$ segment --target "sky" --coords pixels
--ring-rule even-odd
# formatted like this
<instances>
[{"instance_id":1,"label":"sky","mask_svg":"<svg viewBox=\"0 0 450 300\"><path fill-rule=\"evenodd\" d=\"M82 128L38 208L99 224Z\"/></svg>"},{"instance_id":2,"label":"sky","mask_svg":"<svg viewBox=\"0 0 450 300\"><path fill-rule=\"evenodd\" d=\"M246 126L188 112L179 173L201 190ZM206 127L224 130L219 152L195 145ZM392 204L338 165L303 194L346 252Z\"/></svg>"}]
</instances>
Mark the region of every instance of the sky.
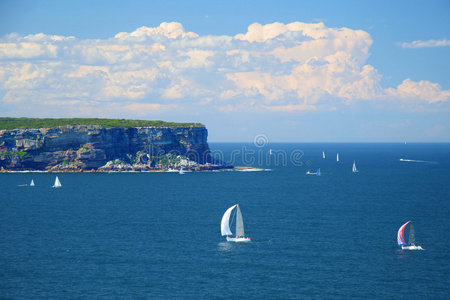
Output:
<instances>
[{"instance_id":1,"label":"sky","mask_svg":"<svg viewBox=\"0 0 450 300\"><path fill-rule=\"evenodd\" d=\"M383 1L251 1L114 1L48 1L0 0L0 117L95 117L158 120L181 122L202 122L208 129L210 142L252 142L255 137L263 135L271 142L450 142L450 1Z\"/></svg>"}]
</instances>

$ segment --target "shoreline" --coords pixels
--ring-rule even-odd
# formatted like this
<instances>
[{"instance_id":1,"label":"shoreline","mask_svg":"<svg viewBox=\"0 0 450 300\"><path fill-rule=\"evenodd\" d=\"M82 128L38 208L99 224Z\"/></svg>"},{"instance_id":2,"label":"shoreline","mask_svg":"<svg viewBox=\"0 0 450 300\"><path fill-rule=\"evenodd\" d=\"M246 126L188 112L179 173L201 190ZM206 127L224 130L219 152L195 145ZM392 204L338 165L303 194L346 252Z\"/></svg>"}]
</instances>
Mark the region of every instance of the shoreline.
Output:
<instances>
[{"instance_id":1,"label":"shoreline","mask_svg":"<svg viewBox=\"0 0 450 300\"><path fill-rule=\"evenodd\" d=\"M180 169L166 169L144 170L93 170L49 170L51 171L43 170L9 170L1 169L0 174L13 173L179 173ZM227 168L205 169L196 170L184 169L182 170L186 173L201 172L229 172L233 171L244 172L267 171L271 171L271 169L258 168L254 167L244 166L237 166L235 167Z\"/></svg>"}]
</instances>

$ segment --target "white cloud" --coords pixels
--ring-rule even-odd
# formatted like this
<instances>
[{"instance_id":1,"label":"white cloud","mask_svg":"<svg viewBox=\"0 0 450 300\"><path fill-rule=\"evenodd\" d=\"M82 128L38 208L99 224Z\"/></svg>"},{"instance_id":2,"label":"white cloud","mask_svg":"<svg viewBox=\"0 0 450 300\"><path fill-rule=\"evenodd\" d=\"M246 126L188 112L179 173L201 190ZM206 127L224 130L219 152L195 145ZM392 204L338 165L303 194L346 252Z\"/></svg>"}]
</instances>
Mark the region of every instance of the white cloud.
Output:
<instances>
[{"instance_id":1,"label":"white cloud","mask_svg":"<svg viewBox=\"0 0 450 300\"><path fill-rule=\"evenodd\" d=\"M430 104L433 103L450 101L450 90L442 90L439 84L433 83L426 81L415 82L410 79L406 79L396 88L390 88L386 90L387 95L406 101L418 101L428 103Z\"/></svg>"},{"instance_id":2,"label":"white cloud","mask_svg":"<svg viewBox=\"0 0 450 300\"><path fill-rule=\"evenodd\" d=\"M372 40L367 32L345 28L328 28L322 23L309 23L296 22L288 24L276 23L264 25L256 23L249 25L247 32L231 36L200 36L195 33L186 31L180 23L165 23L153 28L143 26L130 33L122 32L109 39L95 40L40 34L22 36L11 33L0 40L0 104L5 103L23 108L23 104L27 103L29 109L45 111L55 105L63 107L82 105L84 109L74 108L77 113L102 112L113 114L113 110L133 112L157 111L175 107L183 112L194 111L207 107L212 110L225 111L243 110L252 111L276 111L281 112L337 109L361 100L389 99L403 103L431 105L448 101L450 91L444 90L437 84L426 81L414 82L408 79L396 88L383 89L380 85L381 76L375 68L367 63Z\"/></svg>"},{"instance_id":3,"label":"white cloud","mask_svg":"<svg viewBox=\"0 0 450 300\"><path fill-rule=\"evenodd\" d=\"M132 41L134 42L139 41L141 42L150 39L154 36L161 36L165 37L169 39L186 38L196 38L199 36L195 33L191 32L185 32L182 24L174 22L168 23L163 21L159 27L151 28L145 26L141 27L130 33L122 32L115 35L115 38L124 41Z\"/></svg>"},{"instance_id":4,"label":"white cloud","mask_svg":"<svg viewBox=\"0 0 450 300\"><path fill-rule=\"evenodd\" d=\"M419 40L411 42L404 42L400 44L402 48L416 48L435 47L441 47L450 46L450 40L444 39L440 39L442 40L429 40L425 41Z\"/></svg>"}]
</instances>

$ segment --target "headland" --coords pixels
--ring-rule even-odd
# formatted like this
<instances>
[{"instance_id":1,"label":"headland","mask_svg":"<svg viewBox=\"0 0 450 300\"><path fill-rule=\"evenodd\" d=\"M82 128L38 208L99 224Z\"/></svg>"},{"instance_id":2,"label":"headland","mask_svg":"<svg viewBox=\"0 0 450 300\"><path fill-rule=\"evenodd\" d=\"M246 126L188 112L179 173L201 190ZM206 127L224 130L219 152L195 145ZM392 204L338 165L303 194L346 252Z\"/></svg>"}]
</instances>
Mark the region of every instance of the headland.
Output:
<instances>
[{"instance_id":1,"label":"headland","mask_svg":"<svg viewBox=\"0 0 450 300\"><path fill-rule=\"evenodd\" d=\"M207 141L208 132L205 126L199 123L178 123L159 121L113 119L42 119L20 118L0 118L0 171L93 172L128 171L161 171L182 169L186 171L221 170L233 169L233 166L211 160L209 147Z\"/></svg>"}]
</instances>

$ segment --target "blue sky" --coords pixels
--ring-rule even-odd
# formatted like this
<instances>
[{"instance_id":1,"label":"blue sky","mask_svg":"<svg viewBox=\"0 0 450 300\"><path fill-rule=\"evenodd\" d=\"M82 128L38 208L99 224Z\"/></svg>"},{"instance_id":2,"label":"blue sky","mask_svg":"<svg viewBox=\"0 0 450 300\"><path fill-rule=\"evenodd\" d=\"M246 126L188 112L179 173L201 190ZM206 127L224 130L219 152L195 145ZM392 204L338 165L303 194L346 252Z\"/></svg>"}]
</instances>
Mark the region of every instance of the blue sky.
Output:
<instances>
[{"instance_id":1,"label":"blue sky","mask_svg":"<svg viewBox=\"0 0 450 300\"><path fill-rule=\"evenodd\" d=\"M450 132L450 5L448 1L128 1L17 1L1 0L0 5L0 111L2 116L51 117L102 117L204 122L208 127L210 141L252 141L254 136L264 133L272 142L395 142L399 141L450 142Z\"/></svg>"}]
</instances>

